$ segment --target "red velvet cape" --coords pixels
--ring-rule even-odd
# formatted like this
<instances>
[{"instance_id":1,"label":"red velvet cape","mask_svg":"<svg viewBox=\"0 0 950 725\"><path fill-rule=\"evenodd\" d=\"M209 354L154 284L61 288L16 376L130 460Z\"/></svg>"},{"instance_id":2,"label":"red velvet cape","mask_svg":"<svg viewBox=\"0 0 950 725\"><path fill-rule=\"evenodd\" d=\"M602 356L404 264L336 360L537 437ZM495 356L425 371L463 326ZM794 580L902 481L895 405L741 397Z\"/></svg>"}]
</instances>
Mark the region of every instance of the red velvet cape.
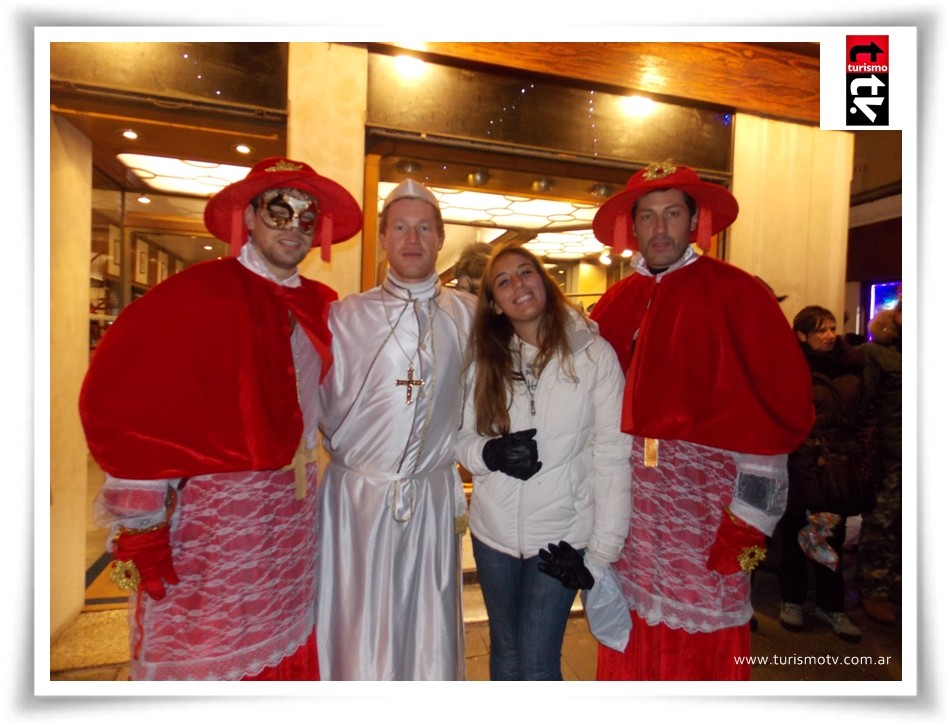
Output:
<instances>
[{"instance_id":1,"label":"red velvet cape","mask_svg":"<svg viewBox=\"0 0 950 725\"><path fill-rule=\"evenodd\" d=\"M279 469L291 462L302 434L303 424L290 341L291 315L302 326L321 358L323 374L331 365L328 310L337 293L325 285L302 277L300 288L282 287L246 269L234 258L201 263L169 278L126 307L103 337L93 356L80 394L79 411L91 454L107 473L117 477L137 479L169 478L224 472Z\"/></svg>"},{"instance_id":2,"label":"red velvet cape","mask_svg":"<svg viewBox=\"0 0 950 725\"><path fill-rule=\"evenodd\" d=\"M814 415L810 373L796 337L769 288L739 268L709 257L703 257L659 279L634 274L609 288L590 314L617 353L627 376L621 426L626 433L650 438L681 440L732 451L770 456L793 451L810 432ZM634 347L633 335L639 329L639 337Z\"/></svg>"}]
</instances>

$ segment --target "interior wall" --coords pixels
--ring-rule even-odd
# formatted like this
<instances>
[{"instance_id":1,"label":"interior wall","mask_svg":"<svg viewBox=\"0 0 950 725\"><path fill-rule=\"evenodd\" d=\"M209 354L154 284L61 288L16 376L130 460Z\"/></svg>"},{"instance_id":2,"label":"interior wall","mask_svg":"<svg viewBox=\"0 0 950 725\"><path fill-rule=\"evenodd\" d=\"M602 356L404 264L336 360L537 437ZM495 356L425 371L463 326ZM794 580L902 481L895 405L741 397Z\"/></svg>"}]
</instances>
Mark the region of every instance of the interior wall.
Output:
<instances>
[{"instance_id":1,"label":"interior wall","mask_svg":"<svg viewBox=\"0 0 950 725\"><path fill-rule=\"evenodd\" d=\"M57 201L51 205L50 230L50 383L50 633L54 639L81 610L84 600L86 489L88 453L78 413L78 395L87 366L89 351L89 280L92 220L92 153L90 140L67 121L51 115L50 198Z\"/></svg>"},{"instance_id":2,"label":"interior wall","mask_svg":"<svg viewBox=\"0 0 950 725\"><path fill-rule=\"evenodd\" d=\"M581 305L585 311L598 301L607 288L607 267L599 263L582 262L578 266L578 274L576 280L576 288L568 291L575 294L570 298L573 303ZM588 293L580 296L581 292Z\"/></svg>"},{"instance_id":3,"label":"interior wall","mask_svg":"<svg viewBox=\"0 0 950 725\"><path fill-rule=\"evenodd\" d=\"M307 162L320 174L344 186L363 208L363 189L365 128L368 74L368 54L365 49L328 43L290 43L288 69L288 105L287 152L289 157ZM323 262L318 249L311 253L299 267L303 275L329 285L342 297L360 289L362 235L358 234L350 240L333 245L330 264Z\"/></svg>"},{"instance_id":4,"label":"interior wall","mask_svg":"<svg viewBox=\"0 0 950 725\"><path fill-rule=\"evenodd\" d=\"M852 197L879 196L882 190L887 190L893 193L894 188L899 189L902 181L902 130L891 130L874 129L852 131L854 138L854 166L851 190Z\"/></svg>"},{"instance_id":5,"label":"interior wall","mask_svg":"<svg viewBox=\"0 0 950 725\"><path fill-rule=\"evenodd\" d=\"M726 252L727 261L763 279L780 295L788 295L781 305L790 322L799 309L807 305L818 304L831 310L839 320L844 321L848 226L853 155L853 136L847 132L823 131L815 127L775 121L748 115L736 115L733 189L739 204L739 217L730 230Z\"/></svg>"}]
</instances>

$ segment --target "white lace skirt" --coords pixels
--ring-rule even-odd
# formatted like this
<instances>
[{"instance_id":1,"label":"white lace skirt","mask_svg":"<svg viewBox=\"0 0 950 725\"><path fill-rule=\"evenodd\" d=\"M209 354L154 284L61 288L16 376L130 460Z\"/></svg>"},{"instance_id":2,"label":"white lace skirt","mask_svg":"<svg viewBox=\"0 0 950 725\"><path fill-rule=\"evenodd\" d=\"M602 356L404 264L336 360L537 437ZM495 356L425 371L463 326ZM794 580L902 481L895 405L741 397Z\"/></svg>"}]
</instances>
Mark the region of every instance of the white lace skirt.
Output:
<instances>
[{"instance_id":1,"label":"white lace skirt","mask_svg":"<svg viewBox=\"0 0 950 725\"><path fill-rule=\"evenodd\" d=\"M645 467L642 437L635 437L632 449L632 514L629 532L619 561L614 564L629 606L651 625L659 623L691 632L708 632L744 624L751 616L749 574L740 573L724 576L706 569L706 562L725 508L731 500L736 472L734 458L729 452L679 441L659 440L657 467Z\"/></svg>"},{"instance_id":2,"label":"white lace skirt","mask_svg":"<svg viewBox=\"0 0 950 725\"><path fill-rule=\"evenodd\" d=\"M298 649L314 628L314 616L316 543L317 539L315 465L308 466L308 495L300 501L295 496L294 471L252 472L193 477L181 491L179 506L171 531L173 558L181 583L169 587L165 598L157 602L147 595L133 597L129 611L132 653L131 672L132 680L236 680L275 665Z\"/></svg>"}]
</instances>

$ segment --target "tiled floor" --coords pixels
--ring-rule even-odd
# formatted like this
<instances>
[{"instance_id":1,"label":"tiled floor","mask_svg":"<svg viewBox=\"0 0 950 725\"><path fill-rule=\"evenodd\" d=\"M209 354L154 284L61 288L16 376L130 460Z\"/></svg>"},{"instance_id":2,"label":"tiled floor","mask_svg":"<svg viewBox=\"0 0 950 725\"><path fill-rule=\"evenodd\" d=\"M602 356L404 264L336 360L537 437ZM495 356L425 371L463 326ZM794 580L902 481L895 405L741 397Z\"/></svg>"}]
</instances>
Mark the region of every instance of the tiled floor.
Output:
<instances>
[{"instance_id":1,"label":"tiled floor","mask_svg":"<svg viewBox=\"0 0 950 725\"><path fill-rule=\"evenodd\" d=\"M753 599L756 609L758 626L752 637L753 655L767 658L766 662L752 668L752 679L763 681L900 681L902 676L902 625L888 627L871 622L852 601L846 608L851 618L864 631L861 644L849 644L839 639L826 627L809 618L804 631L796 634L788 633L778 623L777 577L772 572L761 572L756 579ZM127 612L122 609L83 613L51 647L51 680L127 680ZM569 621L562 654L562 670L565 680L588 681L596 679L597 646L580 611L576 611ZM488 629L476 584L469 584L465 592L467 681L488 680ZM859 664L844 664L844 656L862 656Z\"/></svg>"},{"instance_id":2,"label":"tiled floor","mask_svg":"<svg viewBox=\"0 0 950 725\"><path fill-rule=\"evenodd\" d=\"M107 681L128 679L127 624L126 609L83 613L51 647L51 680L80 680ZM590 636L584 617L575 615L570 618L562 659L562 669L565 680L595 680L597 642ZM489 679L488 653L489 641L487 621L466 622L466 680L473 681Z\"/></svg>"},{"instance_id":3,"label":"tiled floor","mask_svg":"<svg viewBox=\"0 0 950 725\"><path fill-rule=\"evenodd\" d=\"M88 607L51 646L51 680L124 680L128 678L128 661L127 642L128 630L126 609L111 609L107 603L104 607ZM465 616L467 680L488 680L488 634L487 617L479 588L475 579L475 567L469 536L464 536L462 551L462 565L468 582L463 589L463 609ZM569 680L594 680L596 666L596 642L591 636L584 620L578 596L568 628L562 661L563 676ZM101 561L106 530L97 527L92 519L92 501L102 481L102 471L90 459L87 516L87 569L93 570Z\"/></svg>"},{"instance_id":4,"label":"tiled floor","mask_svg":"<svg viewBox=\"0 0 950 725\"><path fill-rule=\"evenodd\" d=\"M123 680L128 678L127 625L127 609L122 608L83 612L77 619L51 646L51 680ZM464 585L463 596L463 608L465 619L467 680L489 680L488 656L489 638L485 609L477 581ZM569 621L562 660L563 675L566 680L594 680L596 666L596 642L588 631L578 597L574 607L574 614ZM465 536L463 550L463 566L467 574L466 579L473 579L474 568L469 539Z\"/></svg>"},{"instance_id":5,"label":"tiled floor","mask_svg":"<svg viewBox=\"0 0 950 725\"><path fill-rule=\"evenodd\" d=\"M846 611L863 633L861 644L849 644L839 639L825 626L808 617L804 631L794 634L783 629L778 622L779 599L777 577L774 571L759 569L752 588L758 626L752 637L752 654L766 659L752 668L752 679L762 681L900 681L902 676L902 636L913 638L916 634L911 627L879 625L869 620L862 611L849 585ZM53 643L50 652L50 680L124 680L128 678L127 612L124 608L83 612ZM465 616L467 681L488 680L488 627L471 553L470 538L463 538L462 562L468 584L464 586L463 609ZM596 678L597 641L590 634L578 599L568 626L562 652L562 672L565 680L590 681ZM96 530L90 519L89 565L101 555L104 532ZM95 481L102 473L90 468L90 490L98 489ZM861 661L856 664L844 664L844 658L858 655ZM854 570L846 569L846 584Z\"/></svg>"}]
</instances>

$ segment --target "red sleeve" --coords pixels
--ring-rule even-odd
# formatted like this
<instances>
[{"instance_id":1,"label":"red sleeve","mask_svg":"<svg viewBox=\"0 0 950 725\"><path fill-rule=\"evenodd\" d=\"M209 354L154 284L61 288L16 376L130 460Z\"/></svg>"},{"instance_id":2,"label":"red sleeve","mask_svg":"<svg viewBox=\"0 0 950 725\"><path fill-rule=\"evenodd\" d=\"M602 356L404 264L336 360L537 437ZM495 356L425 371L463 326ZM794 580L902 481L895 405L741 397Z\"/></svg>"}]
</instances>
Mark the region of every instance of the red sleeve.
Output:
<instances>
[{"instance_id":1,"label":"red sleeve","mask_svg":"<svg viewBox=\"0 0 950 725\"><path fill-rule=\"evenodd\" d=\"M663 277L660 282L627 283L610 299L602 315L610 335L621 334L611 344L623 346L635 329L640 331L627 374L621 429L633 435L670 440L681 440L738 452L772 455L793 451L808 434L813 422L811 374L794 334L780 307L765 285L740 269L706 257Z\"/></svg>"},{"instance_id":2,"label":"red sleeve","mask_svg":"<svg viewBox=\"0 0 950 725\"><path fill-rule=\"evenodd\" d=\"M303 428L289 340L291 332L288 308L272 292L276 286L246 270L234 259L199 264L168 279L128 306L110 327L92 356L78 404L90 451L106 472L119 478L142 479L171 478L209 473L280 468L292 459Z\"/></svg>"}]
</instances>

